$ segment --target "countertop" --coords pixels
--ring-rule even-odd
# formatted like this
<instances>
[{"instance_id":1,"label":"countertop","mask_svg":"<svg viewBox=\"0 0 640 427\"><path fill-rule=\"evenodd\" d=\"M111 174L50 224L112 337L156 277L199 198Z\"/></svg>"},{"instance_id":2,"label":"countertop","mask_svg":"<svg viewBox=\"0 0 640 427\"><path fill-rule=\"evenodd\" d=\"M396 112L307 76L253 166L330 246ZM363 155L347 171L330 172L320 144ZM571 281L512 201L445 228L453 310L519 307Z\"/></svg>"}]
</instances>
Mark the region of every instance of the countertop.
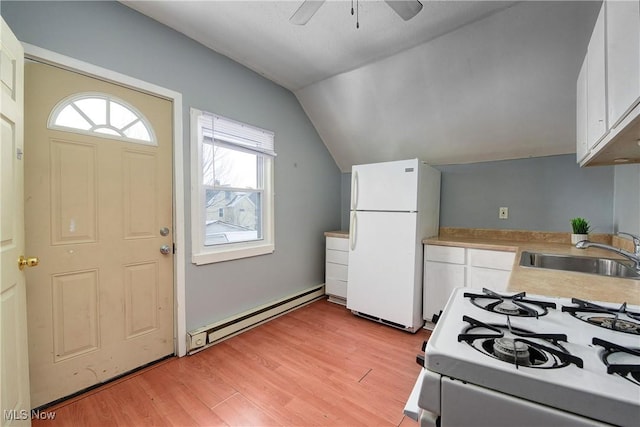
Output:
<instances>
[{"instance_id":1,"label":"countertop","mask_svg":"<svg viewBox=\"0 0 640 427\"><path fill-rule=\"evenodd\" d=\"M324 233L325 237L330 237L345 238L345 239L349 237L349 231L341 230L338 230L334 231L328 231Z\"/></svg>"},{"instance_id":2,"label":"countertop","mask_svg":"<svg viewBox=\"0 0 640 427\"><path fill-rule=\"evenodd\" d=\"M501 239L493 239L486 237L442 236L424 239L423 243L428 244L516 252L514 266L509 280L508 291L512 292L523 291L533 294L571 298L573 297L597 301L607 301L619 303L626 302L635 305L640 305L640 280L608 277L591 274L525 267L519 265L522 250L527 251L558 254L612 258L621 258L614 253L600 249L590 248L582 250L576 248L568 242L564 243L543 241L536 240L534 235L530 241Z\"/></svg>"}]
</instances>

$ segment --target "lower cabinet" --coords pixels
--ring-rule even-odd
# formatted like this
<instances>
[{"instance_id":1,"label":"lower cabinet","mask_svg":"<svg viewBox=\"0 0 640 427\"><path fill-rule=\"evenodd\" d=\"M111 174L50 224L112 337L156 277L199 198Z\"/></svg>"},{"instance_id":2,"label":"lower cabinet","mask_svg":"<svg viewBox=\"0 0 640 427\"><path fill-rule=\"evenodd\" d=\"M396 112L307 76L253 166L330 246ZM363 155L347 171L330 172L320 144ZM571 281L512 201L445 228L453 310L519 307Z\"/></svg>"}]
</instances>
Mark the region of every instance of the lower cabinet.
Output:
<instances>
[{"instance_id":1,"label":"lower cabinet","mask_svg":"<svg viewBox=\"0 0 640 427\"><path fill-rule=\"evenodd\" d=\"M325 292L329 297L329 301L341 304L346 305L348 268L348 238L336 237L326 237L325 277Z\"/></svg>"},{"instance_id":2,"label":"lower cabinet","mask_svg":"<svg viewBox=\"0 0 640 427\"><path fill-rule=\"evenodd\" d=\"M460 287L467 287L476 289L487 288L497 292L506 291L515 257L514 252L433 245L425 245L424 257L423 318L429 322L433 322L445 305L454 289Z\"/></svg>"}]
</instances>

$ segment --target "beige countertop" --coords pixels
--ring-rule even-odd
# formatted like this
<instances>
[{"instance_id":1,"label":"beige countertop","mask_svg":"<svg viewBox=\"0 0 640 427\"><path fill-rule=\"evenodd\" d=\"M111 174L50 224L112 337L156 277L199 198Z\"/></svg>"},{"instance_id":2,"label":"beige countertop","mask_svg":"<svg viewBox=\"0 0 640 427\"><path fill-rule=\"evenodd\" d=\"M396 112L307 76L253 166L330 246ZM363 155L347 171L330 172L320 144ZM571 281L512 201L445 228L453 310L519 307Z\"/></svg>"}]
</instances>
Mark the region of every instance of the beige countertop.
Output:
<instances>
[{"instance_id":1,"label":"beige countertop","mask_svg":"<svg viewBox=\"0 0 640 427\"><path fill-rule=\"evenodd\" d=\"M328 231L324 233L325 237L327 237L348 238L349 236L349 231L341 230L338 230L334 231Z\"/></svg>"},{"instance_id":2,"label":"beige countertop","mask_svg":"<svg viewBox=\"0 0 640 427\"><path fill-rule=\"evenodd\" d=\"M519 265L522 250L527 251L558 254L614 258L619 258L615 253L608 251L594 248L578 249L569 243L560 243L535 240L535 235L530 241L514 240L496 240L486 237L476 237L444 236L424 239L423 243L437 245L462 247L515 252L516 254L508 288L509 291L524 291L533 294L571 298L573 297L598 301L607 301L619 303L626 302L636 305L640 305L640 280L607 277L590 274L525 267Z\"/></svg>"}]
</instances>

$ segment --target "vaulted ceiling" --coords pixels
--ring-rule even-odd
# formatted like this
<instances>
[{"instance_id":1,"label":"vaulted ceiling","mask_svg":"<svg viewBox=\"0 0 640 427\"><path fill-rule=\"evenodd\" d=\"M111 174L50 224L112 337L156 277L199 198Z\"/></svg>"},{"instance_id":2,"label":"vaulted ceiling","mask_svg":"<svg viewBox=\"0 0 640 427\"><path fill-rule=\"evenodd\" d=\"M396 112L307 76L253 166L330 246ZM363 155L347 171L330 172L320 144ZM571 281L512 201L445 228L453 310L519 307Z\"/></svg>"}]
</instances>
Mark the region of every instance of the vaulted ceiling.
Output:
<instances>
[{"instance_id":1,"label":"vaulted ceiling","mask_svg":"<svg viewBox=\"0 0 640 427\"><path fill-rule=\"evenodd\" d=\"M432 164L462 163L570 153L575 152L575 82L600 2L550 1L505 2L495 1L423 1L424 9L413 19L405 22L382 1L358 0L360 28L356 28L356 18L350 14L351 1L326 1L306 25L298 26L288 21L302 1L122 1L128 6L188 36L293 91L342 171L348 171L353 164L418 157Z\"/></svg>"}]
</instances>

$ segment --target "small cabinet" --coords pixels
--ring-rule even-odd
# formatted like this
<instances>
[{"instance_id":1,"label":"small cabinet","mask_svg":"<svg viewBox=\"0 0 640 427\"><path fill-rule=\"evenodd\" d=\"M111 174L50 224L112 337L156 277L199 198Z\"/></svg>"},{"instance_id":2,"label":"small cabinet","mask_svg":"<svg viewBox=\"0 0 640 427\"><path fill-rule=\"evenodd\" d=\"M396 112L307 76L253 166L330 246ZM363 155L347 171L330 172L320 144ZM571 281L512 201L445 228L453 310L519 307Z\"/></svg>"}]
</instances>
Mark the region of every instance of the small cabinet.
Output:
<instances>
[{"instance_id":1,"label":"small cabinet","mask_svg":"<svg viewBox=\"0 0 640 427\"><path fill-rule=\"evenodd\" d=\"M606 41L608 116L610 128L616 127L619 123L640 100L640 1L606 1Z\"/></svg>"},{"instance_id":2,"label":"small cabinet","mask_svg":"<svg viewBox=\"0 0 640 427\"><path fill-rule=\"evenodd\" d=\"M619 161L632 162L640 162L640 156L637 149L637 135L640 130L640 82L640 0L625 1L608 0L603 2L593 29L584 61L579 73L576 88L576 146L577 160L582 166L615 164Z\"/></svg>"},{"instance_id":3,"label":"small cabinet","mask_svg":"<svg viewBox=\"0 0 640 427\"><path fill-rule=\"evenodd\" d=\"M607 124L606 85L605 42L605 7L603 3L590 39L587 52L587 73L586 77L587 85L587 141L589 149L593 148L605 135L608 128Z\"/></svg>"},{"instance_id":4,"label":"small cabinet","mask_svg":"<svg viewBox=\"0 0 640 427\"><path fill-rule=\"evenodd\" d=\"M497 292L506 292L516 253L512 252L460 247L454 247L435 245L425 245L424 258L423 319L429 322L433 322L434 316L439 314L444 308L453 290L460 287L467 287L476 289L487 288Z\"/></svg>"},{"instance_id":5,"label":"small cabinet","mask_svg":"<svg viewBox=\"0 0 640 427\"><path fill-rule=\"evenodd\" d=\"M346 233L343 237L326 236L325 267L325 292L329 297L329 301L341 304L346 306L348 267L348 257L349 253L348 240L348 236Z\"/></svg>"},{"instance_id":6,"label":"small cabinet","mask_svg":"<svg viewBox=\"0 0 640 427\"><path fill-rule=\"evenodd\" d=\"M425 245L425 252L424 282L423 297L423 318L431 323L444 307L454 289L465 286L465 276L466 270L465 261L465 248L430 245Z\"/></svg>"},{"instance_id":7,"label":"small cabinet","mask_svg":"<svg viewBox=\"0 0 640 427\"><path fill-rule=\"evenodd\" d=\"M506 291L511 272L515 258L515 253L489 250L468 249L469 266L467 286L478 289L487 288L497 292Z\"/></svg>"}]
</instances>

